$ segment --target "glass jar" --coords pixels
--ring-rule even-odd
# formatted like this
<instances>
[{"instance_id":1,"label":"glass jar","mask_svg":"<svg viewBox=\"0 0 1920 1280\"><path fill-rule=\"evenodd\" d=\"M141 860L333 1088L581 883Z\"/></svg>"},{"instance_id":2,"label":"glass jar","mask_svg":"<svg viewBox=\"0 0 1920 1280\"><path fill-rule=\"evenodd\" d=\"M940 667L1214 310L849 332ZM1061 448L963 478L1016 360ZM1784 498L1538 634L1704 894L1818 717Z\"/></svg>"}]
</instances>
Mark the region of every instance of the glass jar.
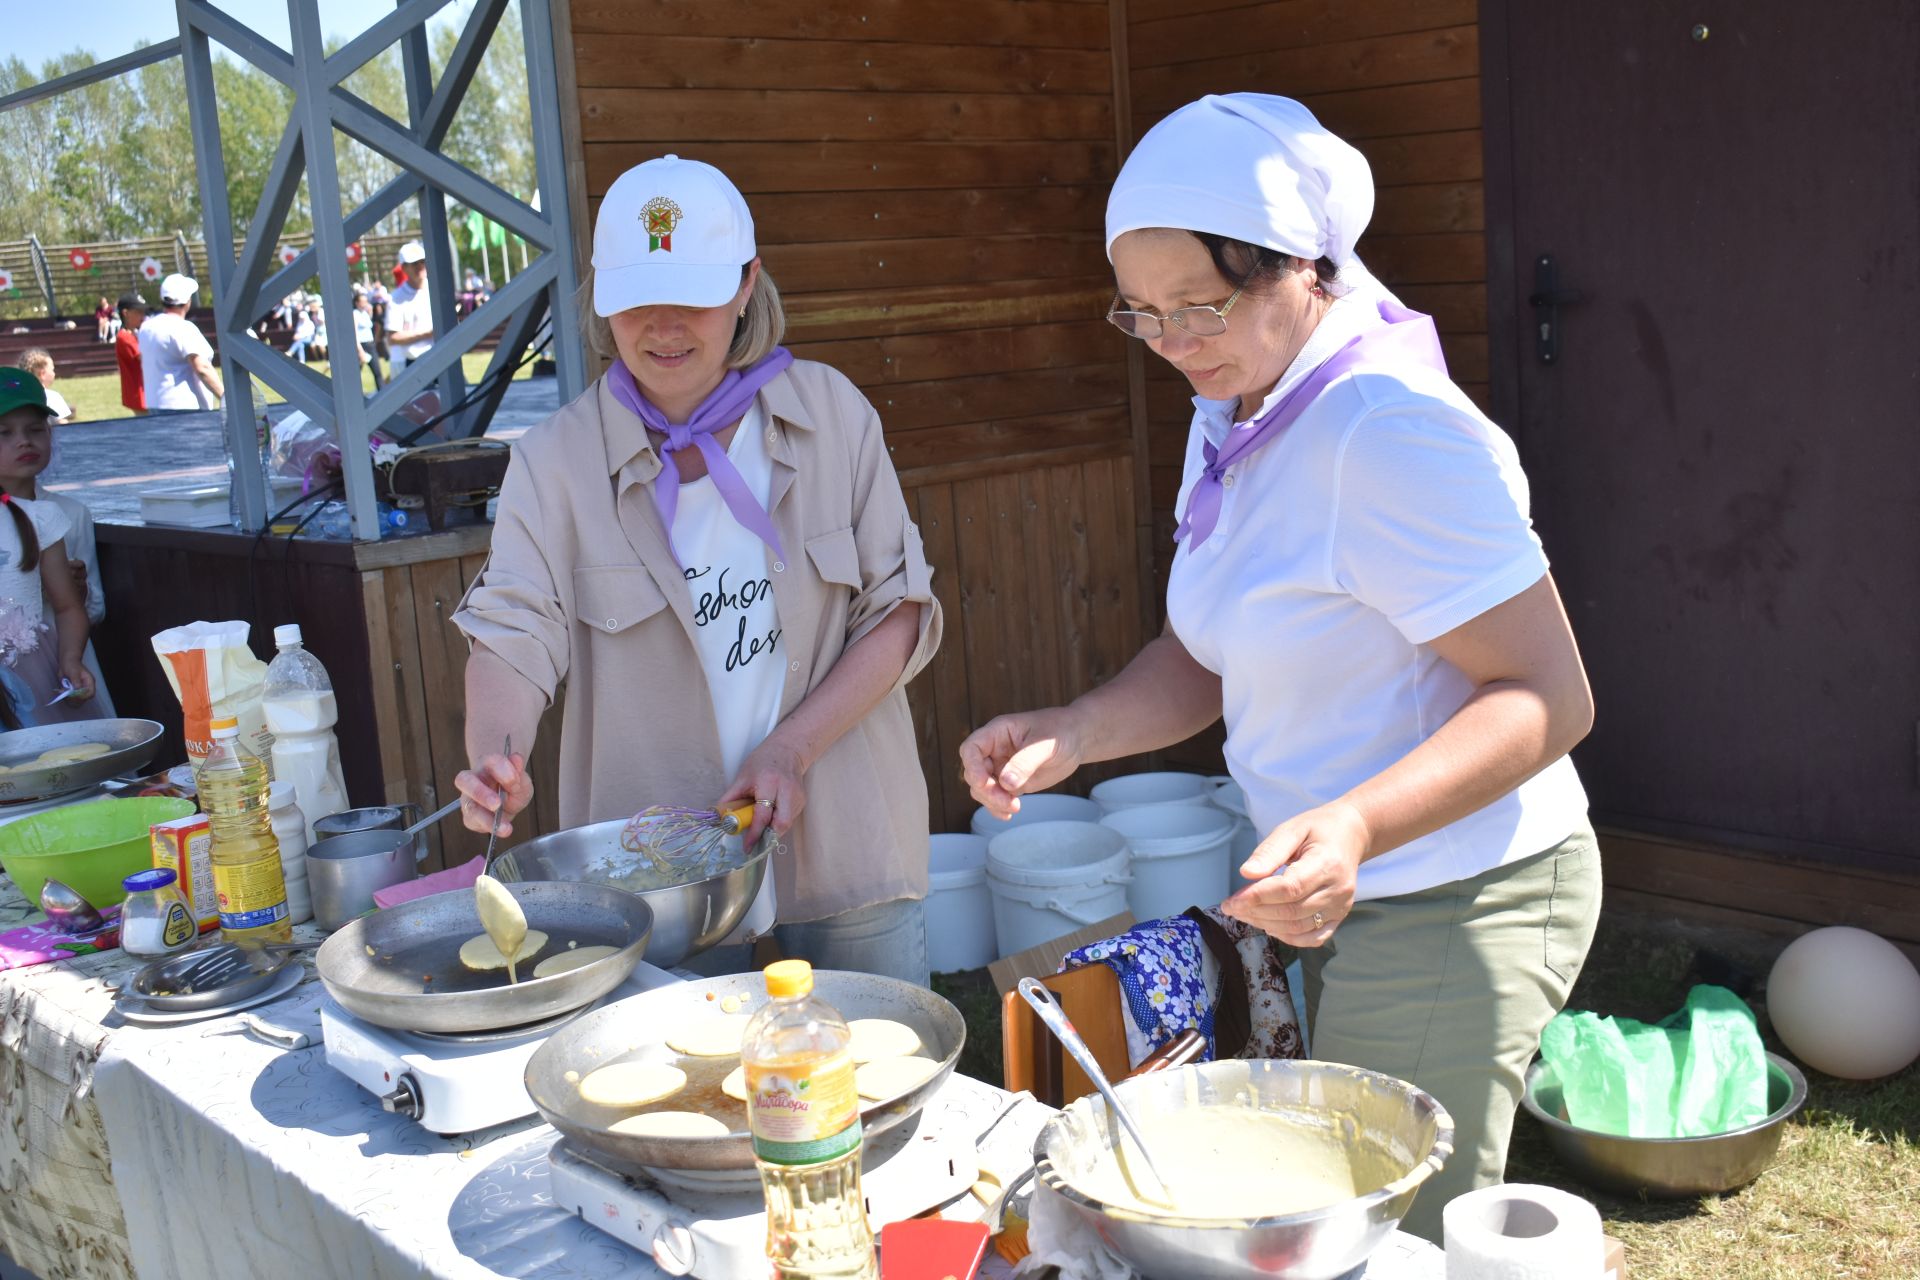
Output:
<instances>
[{"instance_id":1,"label":"glass jar","mask_svg":"<svg viewBox=\"0 0 1920 1280\"><path fill-rule=\"evenodd\" d=\"M131 956L149 958L167 955L191 945L198 933L196 920L178 885L175 871L170 868L154 868L128 876L122 881L127 895L122 905L119 924L121 949Z\"/></svg>"}]
</instances>

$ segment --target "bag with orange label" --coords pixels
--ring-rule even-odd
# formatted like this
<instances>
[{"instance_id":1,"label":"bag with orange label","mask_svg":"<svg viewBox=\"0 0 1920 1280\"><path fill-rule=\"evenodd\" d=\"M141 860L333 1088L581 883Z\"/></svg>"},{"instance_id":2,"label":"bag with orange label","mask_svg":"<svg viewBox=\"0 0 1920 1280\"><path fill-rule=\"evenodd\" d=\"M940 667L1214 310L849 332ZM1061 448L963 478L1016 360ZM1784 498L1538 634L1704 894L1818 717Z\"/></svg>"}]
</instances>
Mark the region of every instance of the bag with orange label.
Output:
<instances>
[{"instance_id":1,"label":"bag with orange label","mask_svg":"<svg viewBox=\"0 0 1920 1280\"><path fill-rule=\"evenodd\" d=\"M151 640L170 684L179 699L184 715L187 756L196 776L211 747L210 721L230 715L238 720L243 744L261 759L269 759L274 738L267 727L262 702L267 664L256 657L248 645L249 624L243 621L193 623L158 633Z\"/></svg>"}]
</instances>

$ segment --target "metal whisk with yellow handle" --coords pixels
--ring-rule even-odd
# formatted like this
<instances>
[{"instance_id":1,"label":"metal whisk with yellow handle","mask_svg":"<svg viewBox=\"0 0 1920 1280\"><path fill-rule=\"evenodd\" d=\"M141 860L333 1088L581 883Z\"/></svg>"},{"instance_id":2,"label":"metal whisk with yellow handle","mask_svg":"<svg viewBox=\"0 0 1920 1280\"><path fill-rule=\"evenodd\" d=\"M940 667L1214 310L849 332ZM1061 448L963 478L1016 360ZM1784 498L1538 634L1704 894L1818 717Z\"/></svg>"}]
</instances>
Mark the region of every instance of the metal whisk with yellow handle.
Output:
<instances>
[{"instance_id":1,"label":"metal whisk with yellow handle","mask_svg":"<svg viewBox=\"0 0 1920 1280\"><path fill-rule=\"evenodd\" d=\"M723 810L702 809L676 806L653 806L641 811L625 824L621 839L623 849L645 855L659 872L682 873L693 868L710 868L727 838L743 834L751 827L755 805L750 799Z\"/></svg>"}]
</instances>

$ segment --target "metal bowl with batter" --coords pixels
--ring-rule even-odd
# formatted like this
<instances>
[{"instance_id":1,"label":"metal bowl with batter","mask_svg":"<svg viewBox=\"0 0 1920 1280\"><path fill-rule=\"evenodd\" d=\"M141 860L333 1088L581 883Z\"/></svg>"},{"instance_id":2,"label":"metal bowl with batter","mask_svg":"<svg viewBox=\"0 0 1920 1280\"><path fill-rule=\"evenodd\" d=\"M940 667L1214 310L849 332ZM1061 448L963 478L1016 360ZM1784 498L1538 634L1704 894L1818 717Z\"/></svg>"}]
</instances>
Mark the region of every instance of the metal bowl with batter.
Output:
<instances>
[{"instance_id":1,"label":"metal bowl with batter","mask_svg":"<svg viewBox=\"0 0 1920 1280\"><path fill-rule=\"evenodd\" d=\"M1221 1280L1256 1275L1282 1280L1335 1280L1355 1272L1390 1238L1423 1182L1441 1169L1454 1150L1452 1119L1434 1098L1405 1081L1339 1064L1280 1060L1226 1060L1183 1067L1131 1079L1115 1086L1122 1102L1136 1117L1219 1108L1282 1114L1316 1143L1343 1145L1354 1186L1368 1189L1319 1209L1254 1218L1222 1219L1177 1217L1104 1202L1081 1189L1096 1182L1096 1165L1110 1159L1118 1128L1098 1095L1077 1100L1044 1127L1035 1144L1037 1194L1056 1195L1146 1280Z\"/></svg>"},{"instance_id":2,"label":"metal bowl with batter","mask_svg":"<svg viewBox=\"0 0 1920 1280\"><path fill-rule=\"evenodd\" d=\"M620 842L625 820L614 820L539 836L506 852L494 863L493 874L503 881L562 881L606 884L640 896L653 911L654 925L646 960L667 969L722 942L747 914L769 869L769 854L765 842L740 864L714 876L677 877L657 872L643 855L625 850Z\"/></svg>"}]
</instances>

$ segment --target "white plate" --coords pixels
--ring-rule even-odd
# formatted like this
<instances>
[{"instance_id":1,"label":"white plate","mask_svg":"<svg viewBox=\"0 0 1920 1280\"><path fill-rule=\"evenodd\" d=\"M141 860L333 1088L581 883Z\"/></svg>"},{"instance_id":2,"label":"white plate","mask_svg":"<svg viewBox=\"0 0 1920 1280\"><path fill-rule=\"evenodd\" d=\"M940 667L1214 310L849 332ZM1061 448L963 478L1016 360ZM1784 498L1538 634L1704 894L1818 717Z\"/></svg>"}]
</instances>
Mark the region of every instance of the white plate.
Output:
<instances>
[{"instance_id":1,"label":"white plate","mask_svg":"<svg viewBox=\"0 0 1920 1280\"><path fill-rule=\"evenodd\" d=\"M185 1011L157 1011L149 1009L145 1000L133 995L122 995L116 1003L116 1009L129 1023L148 1026L176 1025L218 1018L278 999L293 991L306 976L306 968L297 962L288 964L268 987L250 997L223 1007Z\"/></svg>"}]
</instances>

